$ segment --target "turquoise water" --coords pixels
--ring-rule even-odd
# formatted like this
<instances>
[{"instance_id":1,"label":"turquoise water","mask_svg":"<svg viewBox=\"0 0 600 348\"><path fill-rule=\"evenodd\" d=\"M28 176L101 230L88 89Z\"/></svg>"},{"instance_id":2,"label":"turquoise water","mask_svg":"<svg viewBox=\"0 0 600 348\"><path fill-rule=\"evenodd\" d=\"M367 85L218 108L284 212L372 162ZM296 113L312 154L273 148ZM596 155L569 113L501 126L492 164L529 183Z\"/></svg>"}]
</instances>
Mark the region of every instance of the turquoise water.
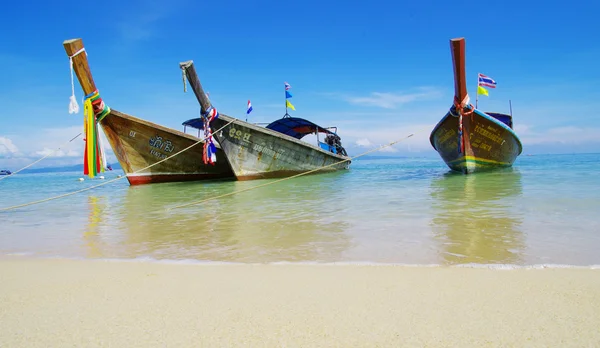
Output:
<instances>
[{"instance_id":1,"label":"turquoise water","mask_svg":"<svg viewBox=\"0 0 600 348\"><path fill-rule=\"evenodd\" d=\"M172 183L137 186L129 186L125 179L88 191L56 200L0 213L0 256L15 255L50 257L247 262L349 262L421 264L599 265L600 258L600 154L520 156L511 169L472 175L451 174L439 158L358 159L353 162L349 171L301 177L191 206L176 208L180 205L233 192L272 181ZM0 181L1 208L63 194L104 182L123 172L106 172L106 179L78 181L82 173L19 174Z\"/></svg>"}]
</instances>

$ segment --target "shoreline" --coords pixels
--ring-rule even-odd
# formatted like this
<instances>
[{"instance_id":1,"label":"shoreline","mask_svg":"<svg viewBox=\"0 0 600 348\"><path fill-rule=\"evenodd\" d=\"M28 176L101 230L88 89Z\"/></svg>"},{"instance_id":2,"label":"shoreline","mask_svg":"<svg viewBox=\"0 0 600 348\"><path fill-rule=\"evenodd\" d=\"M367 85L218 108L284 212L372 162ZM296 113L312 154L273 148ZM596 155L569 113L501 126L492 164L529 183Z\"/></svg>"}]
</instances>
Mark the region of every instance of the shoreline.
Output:
<instances>
[{"instance_id":1,"label":"shoreline","mask_svg":"<svg viewBox=\"0 0 600 348\"><path fill-rule=\"evenodd\" d=\"M95 258L60 256L49 256L35 255L32 253L10 253L8 254L0 255L0 262L5 261L30 261L34 260L41 261L45 260L56 261L74 261L95 262L118 263L141 263L165 265L228 266L332 266L353 266L376 267L381 266L415 268L466 268L500 270L555 269L573 269L600 270L600 264L572 264L550 263L528 264L500 263L457 263L451 264L429 263L408 263L365 261L280 261L255 262L202 260L194 259L159 259L146 256L131 258Z\"/></svg>"},{"instance_id":2,"label":"shoreline","mask_svg":"<svg viewBox=\"0 0 600 348\"><path fill-rule=\"evenodd\" d=\"M309 264L235 264L136 262L113 260L84 260L21 258L0 258L0 342L12 347L113 346L141 347L168 346L301 346L322 347L389 346L479 346L488 344L514 346L551 346L556 345L597 346L600 342L600 270L579 268L516 268L503 271L481 267L459 267L453 266L417 267L397 265Z\"/></svg>"}]
</instances>

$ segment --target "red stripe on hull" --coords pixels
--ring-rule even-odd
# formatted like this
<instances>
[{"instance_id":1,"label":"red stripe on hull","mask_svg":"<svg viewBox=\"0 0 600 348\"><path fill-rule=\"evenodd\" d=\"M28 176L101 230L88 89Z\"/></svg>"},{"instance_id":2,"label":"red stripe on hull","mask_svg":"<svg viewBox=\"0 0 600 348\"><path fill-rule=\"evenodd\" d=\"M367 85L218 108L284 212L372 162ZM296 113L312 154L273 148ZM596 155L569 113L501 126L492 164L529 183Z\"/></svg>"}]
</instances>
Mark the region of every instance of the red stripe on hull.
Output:
<instances>
[{"instance_id":1,"label":"red stripe on hull","mask_svg":"<svg viewBox=\"0 0 600 348\"><path fill-rule=\"evenodd\" d=\"M227 178L233 180L235 179L231 175L217 174L154 174L152 175L127 176L130 185L139 185L155 183L181 182L190 181L195 181L212 180L223 179Z\"/></svg>"}]
</instances>

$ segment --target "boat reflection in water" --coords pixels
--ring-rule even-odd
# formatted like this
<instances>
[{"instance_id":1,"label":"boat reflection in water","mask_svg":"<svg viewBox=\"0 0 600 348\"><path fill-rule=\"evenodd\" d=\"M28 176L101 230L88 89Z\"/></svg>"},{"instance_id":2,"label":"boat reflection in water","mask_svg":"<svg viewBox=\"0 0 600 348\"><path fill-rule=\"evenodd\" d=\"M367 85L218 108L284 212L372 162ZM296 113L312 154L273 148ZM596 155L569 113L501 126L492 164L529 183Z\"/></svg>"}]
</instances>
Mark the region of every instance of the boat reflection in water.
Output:
<instances>
[{"instance_id":1,"label":"boat reflection in water","mask_svg":"<svg viewBox=\"0 0 600 348\"><path fill-rule=\"evenodd\" d=\"M347 223L337 218L343 214L336 214L336 191L334 183L339 173L330 173L317 176L299 178L187 207L168 210L166 208L233 192L257 185L251 181L233 181L207 185L200 183L174 183L130 187L124 195L122 204L108 212L111 217L111 240L103 240L102 257L132 258L147 257L158 259L187 259L207 261L246 262L299 261L321 261L328 262L339 259L341 253L349 247L350 241L345 232Z\"/></svg>"},{"instance_id":2,"label":"boat reflection in water","mask_svg":"<svg viewBox=\"0 0 600 348\"><path fill-rule=\"evenodd\" d=\"M522 194L521 174L515 168L506 168L499 171L466 176L449 173L438 179L432 181L433 215L432 226L435 237L441 244L443 263L450 264L478 263L483 264L515 264L520 262L524 248L524 238L520 229L522 222L522 214L512 207Z\"/></svg>"},{"instance_id":3,"label":"boat reflection in water","mask_svg":"<svg viewBox=\"0 0 600 348\"><path fill-rule=\"evenodd\" d=\"M102 250L101 246L103 242L102 237L105 230L103 222L103 217L107 212L106 206L107 206L106 202L107 198L104 196L91 195L87 197L88 207L88 218L87 225L83 233L83 241L87 251L86 255L91 258L95 258L102 257Z\"/></svg>"}]
</instances>

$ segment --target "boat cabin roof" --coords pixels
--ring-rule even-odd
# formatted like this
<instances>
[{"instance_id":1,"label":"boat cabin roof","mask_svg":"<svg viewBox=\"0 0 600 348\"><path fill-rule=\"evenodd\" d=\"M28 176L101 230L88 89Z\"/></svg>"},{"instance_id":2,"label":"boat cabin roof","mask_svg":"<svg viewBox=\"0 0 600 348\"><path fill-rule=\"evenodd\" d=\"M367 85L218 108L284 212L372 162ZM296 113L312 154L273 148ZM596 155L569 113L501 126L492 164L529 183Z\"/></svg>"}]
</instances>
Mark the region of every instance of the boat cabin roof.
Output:
<instances>
[{"instance_id":1,"label":"boat cabin roof","mask_svg":"<svg viewBox=\"0 0 600 348\"><path fill-rule=\"evenodd\" d=\"M200 118L193 118L195 119L190 119L186 121L183 122L182 125L191 127L196 129L203 130L204 128L204 124L202 119Z\"/></svg>"},{"instance_id":2,"label":"boat cabin roof","mask_svg":"<svg viewBox=\"0 0 600 348\"><path fill-rule=\"evenodd\" d=\"M267 125L266 128L291 136L297 139L300 139L309 134L313 134L317 131L321 133L332 134L336 134L336 133L328 129L322 127L312 122L305 119L294 117L284 117L275 121L274 121ZM182 125L202 130L204 126L202 118L195 118L183 122Z\"/></svg>"},{"instance_id":3,"label":"boat cabin roof","mask_svg":"<svg viewBox=\"0 0 600 348\"><path fill-rule=\"evenodd\" d=\"M513 127L512 116L507 114L491 112L484 112L488 115L494 118L503 123L512 129Z\"/></svg>"},{"instance_id":4,"label":"boat cabin roof","mask_svg":"<svg viewBox=\"0 0 600 348\"><path fill-rule=\"evenodd\" d=\"M329 134L335 134L335 133L312 122L305 119L294 117L285 117L272 122L266 126L266 128L291 136L297 139L302 139L305 135L310 134L317 132Z\"/></svg>"}]
</instances>

